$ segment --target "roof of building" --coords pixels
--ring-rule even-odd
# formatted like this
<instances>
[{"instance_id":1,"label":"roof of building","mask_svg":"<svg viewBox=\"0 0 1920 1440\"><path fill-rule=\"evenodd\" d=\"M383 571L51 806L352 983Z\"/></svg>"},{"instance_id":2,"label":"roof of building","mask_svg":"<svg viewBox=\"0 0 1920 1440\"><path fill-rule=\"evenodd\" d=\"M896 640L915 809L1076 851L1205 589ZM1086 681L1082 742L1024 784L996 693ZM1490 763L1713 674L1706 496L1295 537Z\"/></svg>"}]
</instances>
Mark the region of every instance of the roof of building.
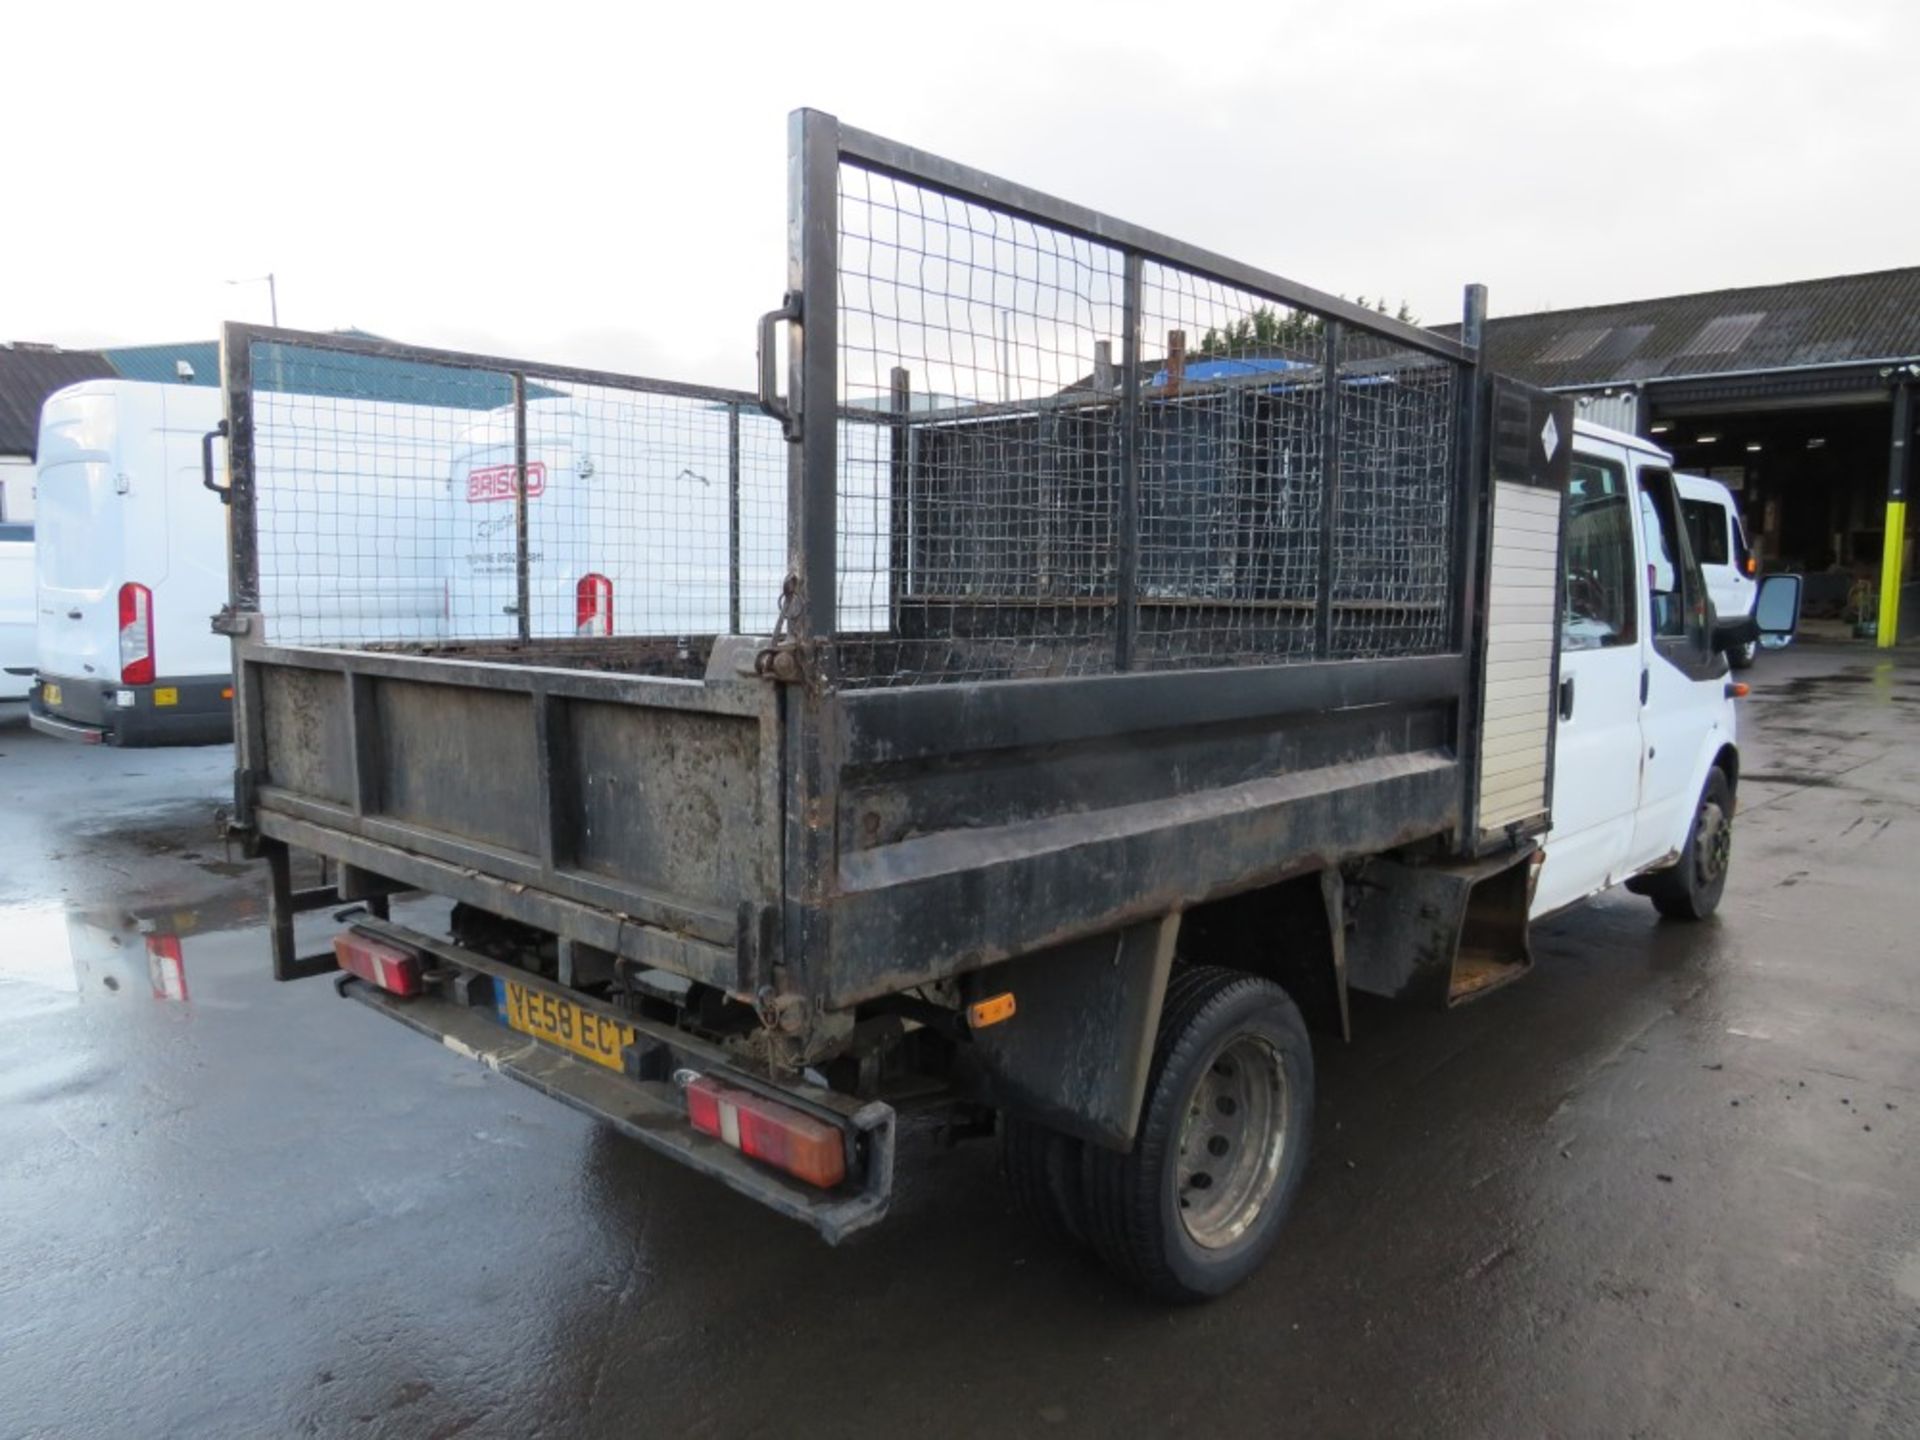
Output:
<instances>
[{"instance_id":1,"label":"roof of building","mask_svg":"<svg viewBox=\"0 0 1920 1440\"><path fill-rule=\"evenodd\" d=\"M102 352L120 378L137 381L172 384L181 383L217 387L220 382L219 342L215 341L190 341L177 343L106 347ZM192 374L182 377L178 366L185 360Z\"/></svg>"},{"instance_id":2,"label":"roof of building","mask_svg":"<svg viewBox=\"0 0 1920 1440\"><path fill-rule=\"evenodd\" d=\"M36 453L41 407L48 395L70 384L115 373L108 361L98 352L69 350L26 342L0 345L0 455L32 457Z\"/></svg>"},{"instance_id":3,"label":"roof of building","mask_svg":"<svg viewBox=\"0 0 1920 1440\"><path fill-rule=\"evenodd\" d=\"M1850 361L1862 362L1920 355L1920 266L1862 274L1502 317L1487 321L1487 347L1494 369L1548 387L1592 385L1758 370L1785 370ZM1458 326L1436 327L1456 334Z\"/></svg>"}]
</instances>

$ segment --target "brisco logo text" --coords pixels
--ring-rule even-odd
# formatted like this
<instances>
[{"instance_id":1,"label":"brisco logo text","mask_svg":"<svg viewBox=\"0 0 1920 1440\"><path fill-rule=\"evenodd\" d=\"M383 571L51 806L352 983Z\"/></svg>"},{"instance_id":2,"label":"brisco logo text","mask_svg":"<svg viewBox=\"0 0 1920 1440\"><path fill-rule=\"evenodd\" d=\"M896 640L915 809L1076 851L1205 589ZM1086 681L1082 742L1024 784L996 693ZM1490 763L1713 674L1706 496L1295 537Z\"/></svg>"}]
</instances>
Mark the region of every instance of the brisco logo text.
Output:
<instances>
[{"instance_id":1,"label":"brisco logo text","mask_svg":"<svg viewBox=\"0 0 1920 1440\"><path fill-rule=\"evenodd\" d=\"M506 464L471 470L467 480L467 500L471 503L513 500L516 492L516 465ZM534 461L527 465L526 492L529 498L541 495L545 487L545 467L543 462Z\"/></svg>"}]
</instances>

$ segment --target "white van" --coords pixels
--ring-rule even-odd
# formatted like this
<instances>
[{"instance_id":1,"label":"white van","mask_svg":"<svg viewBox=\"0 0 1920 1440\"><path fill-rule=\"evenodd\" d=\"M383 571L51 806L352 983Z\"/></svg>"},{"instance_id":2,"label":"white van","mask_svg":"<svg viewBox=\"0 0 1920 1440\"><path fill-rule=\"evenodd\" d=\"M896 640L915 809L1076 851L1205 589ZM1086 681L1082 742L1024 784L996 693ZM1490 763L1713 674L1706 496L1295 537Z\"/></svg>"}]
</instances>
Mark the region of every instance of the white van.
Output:
<instances>
[{"instance_id":1,"label":"white van","mask_svg":"<svg viewBox=\"0 0 1920 1440\"><path fill-rule=\"evenodd\" d=\"M736 476L728 404L703 399L637 394L629 401L598 392L531 399L526 406L529 633L533 638L710 635L733 629L735 555L741 627L760 634L774 624L787 571L786 446L774 421L748 408L740 416ZM474 419L454 444L446 491L454 517L447 578L447 633L454 638L511 639L518 635L515 512L515 444L513 410L505 406ZM885 627L887 620L887 433L881 426L849 422L841 425L842 506L840 623L847 628Z\"/></svg>"},{"instance_id":2,"label":"white van","mask_svg":"<svg viewBox=\"0 0 1920 1440\"><path fill-rule=\"evenodd\" d=\"M1731 491L1721 483L1702 476L1682 474L1676 476L1689 538L1717 615L1724 620L1752 615L1758 591L1758 561L1748 543L1738 506ZM1758 652L1758 641L1750 641L1729 654L1730 663L1738 670L1751 666Z\"/></svg>"},{"instance_id":3,"label":"white van","mask_svg":"<svg viewBox=\"0 0 1920 1440\"><path fill-rule=\"evenodd\" d=\"M531 400L526 411L530 633L536 637L714 633L728 628L728 417L724 407L688 404L671 427L648 425L645 411L607 405L591 422L568 398ZM518 634L515 516L515 445L513 411L492 411L475 422L455 447L449 477L450 498L458 517L448 582L450 627L456 635L508 639Z\"/></svg>"},{"instance_id":4,"label":"white van","mask_svg":"<svg viewBox=\"0 0 1920 1440\"><path fill-rule=\"evenodd\" d=\"M30 699L30 724L47 733L97 744L209 743L231 739L231 657L228 639L211 633L209 619L227 600L224 506L203 484L202 441L222 418L222 396L218 388L94 379L57 391L43 405L38 452L36 543L37 676Z\"/></svg>"},{"instance_id":5,"label":"white van","mask_svg":"<svg viewBox=\"0 0 1920 1440\"><path fill-rule=\"evenodd\" d=\"M1551 828L1532 906L1534 916L1552 913L1618 883L1651 898L1664 915L1699 920L1716 908L1726 880L1739 771L1735 698L1745 690L1730 679L1724 655L1753 644L1760 624L1787 635L1798 621L1799 576L1772 576L1742 611L1715 617L1702 567L1688 538L1687 489L1666 453L1630 434L1577 423L1567 502Z\"/></svg>"},{"instance_id":6,"label":"white van","mask_svg":"<svg viewBox=\"0 0 1920 1440\"><path fill-rule=\"evenodd\" d=\"M35 626L33 526L29 522L0 520L0 701L16 701L28 697L35 658Z\"/></svg>"}]
</instances>

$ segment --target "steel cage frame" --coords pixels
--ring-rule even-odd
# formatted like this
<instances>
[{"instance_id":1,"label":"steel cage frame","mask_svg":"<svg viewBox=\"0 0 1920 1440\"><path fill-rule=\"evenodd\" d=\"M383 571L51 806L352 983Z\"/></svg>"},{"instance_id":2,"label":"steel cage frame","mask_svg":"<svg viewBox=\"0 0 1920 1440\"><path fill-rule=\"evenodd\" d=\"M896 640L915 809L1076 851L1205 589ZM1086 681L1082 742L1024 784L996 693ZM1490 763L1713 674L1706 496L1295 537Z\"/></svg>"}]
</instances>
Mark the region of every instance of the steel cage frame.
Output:
<instances>
[{"instance_id":1,"label":"steel cage frame","mask_svg":"<svg viewBox=\"0 0 1920 1440\"><path fill-rule=\"evenodd\" d=\"M1119 251L1125 265L1121 409L1116 672L1131 669L1139 539L1137 419L1140 399L1141 287L1145 265L1157 263L1320 318L1324 322L1327 371L1336 374L1342 337L1359 334L1447 362L1453 369L1458 410L1450 462L1457 504L1452 521L1453 612L1449 650L1459 654L1468 642L1478 525L1469 478L1481 452L1478 424L1486 377L1479 341L1485 312L1485 287L1466 286L1462 338L1458 341L1251 265L1040 191L850 126L827 112L800 108L789 115L788 296L779 318L789 319L788 392L784 406L763 393L762 406L786 424L789 444L789 596L784 619L799 642L830 642L838 631L838 420L846 414L839 396L839 171L843 162ZM1338 487L1338 455L1330 453L1322 498L1323 580L1315 621L1317 660L1329 660L1330 590L1326 573ZM1330 431L1340 423L1337 392L1325 418Z\"/></svg>"}]
</instances>

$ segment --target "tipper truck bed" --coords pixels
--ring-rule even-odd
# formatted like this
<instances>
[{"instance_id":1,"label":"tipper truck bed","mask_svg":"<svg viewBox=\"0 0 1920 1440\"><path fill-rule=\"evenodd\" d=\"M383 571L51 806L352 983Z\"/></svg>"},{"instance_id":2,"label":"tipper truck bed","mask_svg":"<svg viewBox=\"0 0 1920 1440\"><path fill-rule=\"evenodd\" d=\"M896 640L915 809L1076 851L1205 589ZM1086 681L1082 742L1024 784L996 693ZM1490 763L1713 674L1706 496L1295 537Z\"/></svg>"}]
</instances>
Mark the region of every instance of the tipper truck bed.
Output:
<instances>
[{"instance_id":1,"label":"tipper truck bed","mask_svg":"<svg viewBox=\"0 0 1920 1440\"><path fill-rule=\"evenodd\" d=\"M1488 375L1478 347L1484 296L1471 289L1457 341L804 111L791 122L790 295L764 322L755 395L331 336L230 325L223 348L231 466L232 634L239 699L235 826L273 864L276 974L336 973L341 990L839 1238L882 1217L891 1191L895 1113L938 1104L1000 1137L1015 1198L1156 1294L1195 1299L1235 1284L1269 1248L1304 1166L1312 1107L1310 1030L1343 1034L1350 988L1445 1008L1524 973L1529 883L1549 819L1570 404ZM449 579L438 634L343 610L323 553ZM368 375L436 366L445 423L365 402ZM295 953L297 909L365 904L331 954ZM453 902L443 931L394 925L385 899L409 889ZM330 862L326 886L294 887L293 849ZM313 537L348 522L381 540L322 550ZM343 463L371 446L387 455L379 476Z\"/></svg>"}]
</instances>

